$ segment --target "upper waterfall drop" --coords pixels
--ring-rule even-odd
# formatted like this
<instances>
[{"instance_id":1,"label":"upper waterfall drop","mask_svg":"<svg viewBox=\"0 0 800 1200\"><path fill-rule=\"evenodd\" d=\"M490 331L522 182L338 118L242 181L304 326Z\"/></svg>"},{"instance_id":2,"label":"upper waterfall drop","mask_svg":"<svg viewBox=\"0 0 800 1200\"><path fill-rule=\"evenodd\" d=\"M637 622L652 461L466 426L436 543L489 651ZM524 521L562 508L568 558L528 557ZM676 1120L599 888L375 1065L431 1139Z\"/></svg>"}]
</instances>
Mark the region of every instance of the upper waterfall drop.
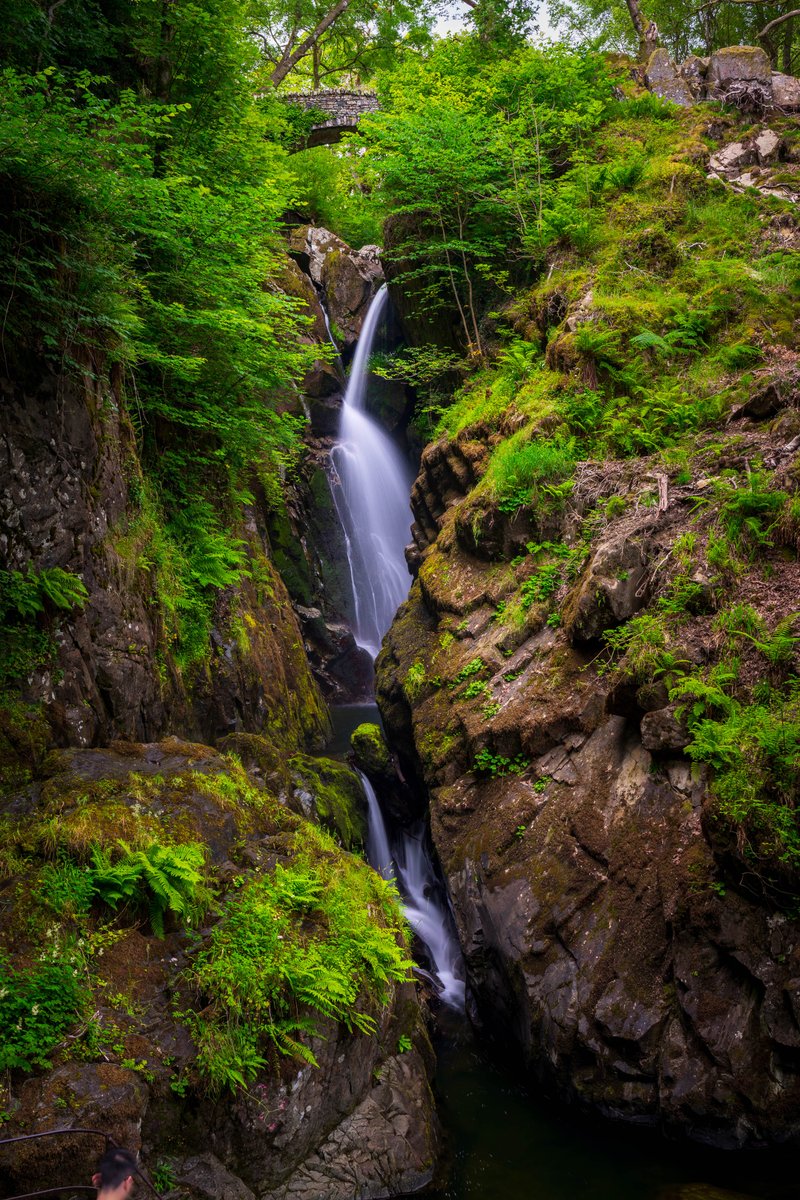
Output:
<instances>
[{"instance_id":1,"label":"upper waterfall drop","mask_svg":"<svg viewBox=\"0 0 800 1200\"><path fill-rule=\"evenodd\" d=\"M400 604L405 600L411 581L404 554L412 519L409 500L412 481L411 472L384 430L364 411L369 360L388 296L385 283L377 292L366 315L354 357L341 412L339 441L330 454L341 487L333 487L334 500L344 532L354 602L353 631L357 642L374 658Z\"/></svg>"}]
</instances>

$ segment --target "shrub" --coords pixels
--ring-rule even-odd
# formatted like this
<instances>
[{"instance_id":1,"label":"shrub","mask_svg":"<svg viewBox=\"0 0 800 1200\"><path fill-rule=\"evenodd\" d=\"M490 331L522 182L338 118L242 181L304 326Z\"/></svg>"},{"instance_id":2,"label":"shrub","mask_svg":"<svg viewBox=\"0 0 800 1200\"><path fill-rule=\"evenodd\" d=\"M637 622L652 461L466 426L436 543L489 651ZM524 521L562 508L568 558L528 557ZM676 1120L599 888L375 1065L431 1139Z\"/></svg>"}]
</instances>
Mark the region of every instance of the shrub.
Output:
<instances>
[{"instance_id":1,"label":"shrub","mask_svg":"<svg viewBox=\"0 0 800 1200\"><path fill-rule=\"evenodd\" d=\"M19 1069L25 1071L48 1067L50 1054L79 1016L87 1000L87 994L72 956L63 952L59 958L48 958L29 968L15 969L0 953L0 1071Z\"/></svg>"},{"instance_id":2,"label":"shrub","mask_svg":"<svg viewBox=\"0 0 800 1200\"><path fill-rule=\"evenodd\" d=\"M653 679L663 679L669 684L673 683L689 663L668 646L666 629L662 619L652 614L645 613L630 619L623 626L605 631L603 638L610 652L610 657L605 669L612 668L637 682L644 683Z\"/></svg>"},{"instance_id":3,"label":"shrub","mask_svg":"<svg viewBox=\"0 0 800 1200\"><path fill-rule=\"evenodd\" d=\"M54 615L83 607L88 596L84 582L76 575L59 568L49 568L38 571L29 566L24 570L0 571L0 686L28 674L54 657L56 648L53 633Z\"/></svg>"},{"instance_id":4,"label":"shrub","mask_svg":"<svg viewBox=\"0 0 800 1200\"><path fill-rule=\"evenodd\" d=\"M480 774L489 775L493 778L498 777L503 777L510 774L522 774L531 763L524 755L519 754L512 759L492 752L486 747L477 753L473 765L473 770Z\"/></svg>"},{"instance_id":5,"label":"shrub","mask_svg":"<svg viewBox=\"0 0 800 1200\"><path fill-rule=\"evenodd\" d=\"M715 499L720 505L717 519L730 542L739 550L749 547L753 551L771 545L770 534L780 519L788 497L786 492L770 489L769 478L765 473L753 472L748 476L747 487L737 488L726 480L717 486Z\"/></svg>"},{"instance_id":6,"label":"shrub","mask_svg":"<svg viewBox=\"0 0 800 1200\"><path fill-rule=\"evenodd\" d=\"M512 512L523 505L539 502L545 505L559 506L570 489L576 461L574 442L570 439L561 441L530 440L530 434L524 430L499 444L493 455L485 479L486 485L501 511Z\"/></svg>"},{"instance_id":7,"label":"shrub","mask_svg":"<svg viewBox=\"0 0 800 1200\"><path fill-rule=\"evenodd\" d=\"M405 929L395 888L364 865L337 852L331 839L315 830L313 845L307 839L299 858L289 867L278 865L270 876L248 882L227 903L209 945L197 958L189 976L205 1000L202 1017L186 1017L198 1042L199 1063L212 1092L244 1085L265 1065L271 1049L315 1063L311 1050L298 1039L315 1027L305 1012L344 1022L350 1028L371 1034L376 1020L364 1006L387 1004L395 984L408 978L411 962L407 955ZM314 852L324 854L324 861L314 861Z\"/></svg>"}]
</instances>

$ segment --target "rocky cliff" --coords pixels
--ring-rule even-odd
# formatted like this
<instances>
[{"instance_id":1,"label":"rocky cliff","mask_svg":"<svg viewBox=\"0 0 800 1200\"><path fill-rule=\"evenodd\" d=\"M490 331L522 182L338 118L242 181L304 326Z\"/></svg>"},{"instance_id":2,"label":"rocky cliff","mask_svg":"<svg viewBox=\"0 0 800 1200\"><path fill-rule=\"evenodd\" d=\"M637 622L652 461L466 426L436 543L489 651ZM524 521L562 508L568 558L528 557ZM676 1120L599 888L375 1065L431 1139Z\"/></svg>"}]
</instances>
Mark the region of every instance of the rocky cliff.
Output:
<instances>
[{"instance_id":1,"label":"rocky cliff","mask_svg":"<svg viewBox=\"0 0 800 1200\"><path fill-rule=\"evenodd\" d=\"M749 119L725 115L720 126L701 107L674 118L668 141L645 122L613 125L603 145L628 138L650 155L645 177L605 204L601 234L588 249L557 245L538 285L514 297L504 310L509 349L464 386L442 418L440 439L426 449L413 495L415 584L378 661L379 702L390 736L430 794L431 828L451 895L479 1016L494 1035L511 1042L539 1080L562 1096L616 1118L653 1123L719 1146L799 1141L800 1129L800 927L797 920L798 576L796 525L800 435L795 296L788 276L771 277L772 262L796 269L797 219L790 203L736 199L708 166L709 156L748 133ZM785 161L797 160L796 132L778 123ZM686 329L694 320L703 324L698 343ZM721 281L740 278L735 298Z\"/></svg>"},{"instance_id":2,"label":"rocky cliff","mask_svg":"<svg viewBox=\"0 0 800 1200\"><path fill-rule=\"evenodd\" d=\"M162 1188L198 1197L379 1196L414 1190L432 1177L438 1133L428 1080L432 1064L394 901L361 860L365 801L357 776L343 765L305 753L324 746L330 720L320 691L349 696L366 687L372 672L349 634L324 440L311 438L299 468L282 489L258 477L236 511L227 541L210 539L192 567L140 455L121 376L93 364L84 371L2 380L0 520L3 667L0 679L0 896L0 1013L16 1034L2 1049L4 1118L8 1133L97 1128L140 1153ZM30 1153L23 1144L0 1155L0 1177L9 1192L89 1178L102 1145L97 1138L63 1136ZM331 284L329 306L353 340L380 271L372 259L340 245L340 279L351 261L370 265L347 324ZM316 281L287 259L283 287L306 302L313 318L307 339L328 345ZM227 965L241 937L250 938L238 971L255 961L262 999L232 971L220 993L214 980L219 941ZM341 388L341 372L326 355L306 375L304 399L310 406ZM214 482L198 528L219 531ZM273 940L278 919L287 931Z\"/></svg>"}]
</instances>

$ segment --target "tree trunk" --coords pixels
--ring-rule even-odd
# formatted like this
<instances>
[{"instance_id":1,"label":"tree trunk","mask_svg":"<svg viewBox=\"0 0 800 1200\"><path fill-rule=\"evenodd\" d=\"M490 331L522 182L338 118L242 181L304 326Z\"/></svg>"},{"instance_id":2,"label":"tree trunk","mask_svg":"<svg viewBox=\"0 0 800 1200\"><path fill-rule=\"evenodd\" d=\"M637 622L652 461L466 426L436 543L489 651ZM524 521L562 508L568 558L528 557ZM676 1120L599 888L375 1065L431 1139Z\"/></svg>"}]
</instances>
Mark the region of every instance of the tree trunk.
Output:
<instances>
[{"instance_id":1,"label":"tree trunk","mask_svg":"<svg viewBox=\"0 0 800 1200\"><path fill-rule=\"evenodd\" d=\"M639 61L643 64L647 62L650 56L657 46L659 37L657 26L644 15L639 4L639 0L625 0L633 26L639 41Z\"/></svg>"},{"instance_id":2,"label":"tree trunk","mask_svg":"<svg viewBox=\"0 0 800 1200\"><path fill-rule=\"evenodd\" d=\"M786 23L784 30L782 50L782 69L785 74L792 75L792 51L794 18Z\"/></svg>"}]
</instances>

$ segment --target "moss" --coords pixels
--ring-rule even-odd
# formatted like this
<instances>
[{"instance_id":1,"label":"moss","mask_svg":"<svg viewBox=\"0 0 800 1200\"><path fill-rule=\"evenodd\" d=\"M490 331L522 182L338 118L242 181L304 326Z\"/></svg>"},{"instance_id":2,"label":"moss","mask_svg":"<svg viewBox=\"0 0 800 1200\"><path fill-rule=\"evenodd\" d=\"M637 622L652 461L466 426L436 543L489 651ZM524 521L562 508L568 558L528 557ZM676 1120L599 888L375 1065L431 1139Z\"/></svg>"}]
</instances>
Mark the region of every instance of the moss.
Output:
<instances>
[{"instance_id":1,"label":"moss","mask_svg":"<svg viewBox=\"0 0 800 1200\"><path fill-rule=\"evenodd\" d=\"M339 839L341 845L348 850L363 847L366 834L364 811L365 801L362 786L356 774L344 764L325 758L317 758L305 755L296 755L289 760L295 796L301 805L304 816L317 820Z\"/></svg>"},{"instance_id":2,"label":"moss","mask_svg":"<svg viewBox=\"0 0 800 1200\"><path fill-rule=\"evenodd\" d=\"M351 745L358 765L365 773L379 775L391 772L392 766L390 753L381 729L378 725L370 723L363 723L356 728L351 737Z\"/></svg>"},{"instance_id":3,"label":"moss","mask_svg":"<svg viewBox=\"0 0 800 1200\"><path fill-rule=\"evenodd\" d=\"M311 571L300 541L291 524L290 517L284 505L278 509L274 507L269 513L268 528L274 562L292 599L308 608L313 604L314 596Z\"/></svg>"},{"instance_id":4,"label":"moss","mask_svg":"<svg viewBox=\"0 0 800 1200\"><path fill-rule=\"evenodd\" d=\"M28 704L13 695L0 696L0 795L30 782L40 772L52 735L41 704Z\"/></svg>"}]
</instances>

